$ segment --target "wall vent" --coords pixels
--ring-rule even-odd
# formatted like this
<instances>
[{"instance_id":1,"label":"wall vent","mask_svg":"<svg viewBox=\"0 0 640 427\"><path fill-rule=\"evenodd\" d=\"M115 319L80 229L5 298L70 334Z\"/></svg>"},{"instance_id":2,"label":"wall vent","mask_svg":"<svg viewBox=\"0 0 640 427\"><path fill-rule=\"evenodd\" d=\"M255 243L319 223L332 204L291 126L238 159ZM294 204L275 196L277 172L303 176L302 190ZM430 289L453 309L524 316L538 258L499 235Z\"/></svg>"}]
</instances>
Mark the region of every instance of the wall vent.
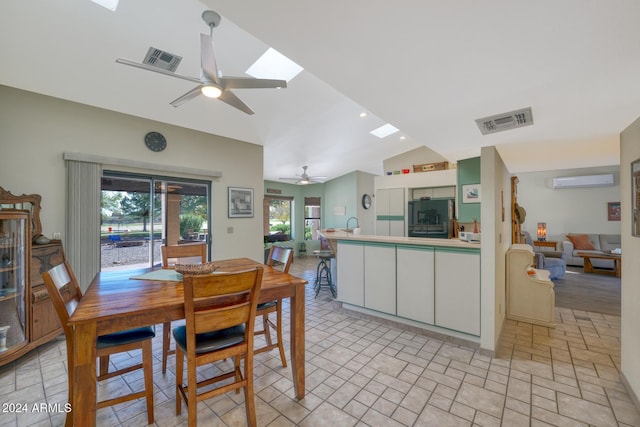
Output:
<instances>
[{"instance_id":1,"label":"wall vent","mask_svg":"<svg viewBox=\"0 0 640 427\"><path fill-rule=\"evenodd\" d=\"M181 61L182 57L169 53L153 47L150 47L143 61L144 64L149 65L154 67L172 72L175 72Z\"/></svg>"},{"instance_id":2,"label":"wall vent","mask_svg":"<svg viewBox=\"0 0 640 427\"><path fill-rule=\"evenodd\" d=\"M485 135L530 125L534 124L533 120L531 108L530 107L522 109L474 120L476 123L482 134Z\"/></svg>"},{"instance_id":3,"label":"wall vent","mask_svg":"<svg viewBox=\"0 0 640 427\"><path fill-rule=\"evenodd\" d=\"M611 186L614 186L614 178L613 174L603 174L601 175L577 176L553 178L553 189L579 188L590 187Z\"/></svg>"}]
</instances>

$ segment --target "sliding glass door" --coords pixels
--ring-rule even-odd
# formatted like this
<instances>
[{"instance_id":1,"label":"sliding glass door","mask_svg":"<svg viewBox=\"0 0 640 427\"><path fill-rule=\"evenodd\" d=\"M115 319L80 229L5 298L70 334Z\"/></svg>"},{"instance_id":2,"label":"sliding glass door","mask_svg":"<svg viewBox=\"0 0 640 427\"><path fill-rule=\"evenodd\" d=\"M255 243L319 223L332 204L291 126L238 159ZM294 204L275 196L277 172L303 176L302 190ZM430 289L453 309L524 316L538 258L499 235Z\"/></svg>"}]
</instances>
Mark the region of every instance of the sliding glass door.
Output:
<instances>
[{"instance_id":1,"label":"sliding glass door","mask_svg":"<svg viewBox=\"0 0 640 427\"><path fill-rule=\"evenodd\" d=\"M207 245L210 253L210 237L209 230L210 182L203 181L104 171L101 183L101 271L123 268L148 267L162 264L160 245L169 244L199 243Z\"/></svg>"}]
</instances>

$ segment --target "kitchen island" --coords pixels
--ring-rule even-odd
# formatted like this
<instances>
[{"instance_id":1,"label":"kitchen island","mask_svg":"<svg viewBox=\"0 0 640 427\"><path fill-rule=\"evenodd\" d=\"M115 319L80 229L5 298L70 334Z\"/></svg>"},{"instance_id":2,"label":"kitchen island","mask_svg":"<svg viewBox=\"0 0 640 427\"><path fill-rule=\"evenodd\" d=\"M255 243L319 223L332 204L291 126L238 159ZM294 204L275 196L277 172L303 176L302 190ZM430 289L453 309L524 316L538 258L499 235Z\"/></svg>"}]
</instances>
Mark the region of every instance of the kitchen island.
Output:
<instances>
[{"instance_id":1,"label":"kitchen island","mask_svg":"<svg viewBox=\"0 0 640 427\"><path fill-rule=\"evenodd\" d=\"M351 231L323 229L320 234L327 239L336 259L335 273L337 285L337 299L344 308L438 333L479 343L480 333L480 245L455 239L440 239L367 235L354 235Z\"/></svg>"}]
</instances>

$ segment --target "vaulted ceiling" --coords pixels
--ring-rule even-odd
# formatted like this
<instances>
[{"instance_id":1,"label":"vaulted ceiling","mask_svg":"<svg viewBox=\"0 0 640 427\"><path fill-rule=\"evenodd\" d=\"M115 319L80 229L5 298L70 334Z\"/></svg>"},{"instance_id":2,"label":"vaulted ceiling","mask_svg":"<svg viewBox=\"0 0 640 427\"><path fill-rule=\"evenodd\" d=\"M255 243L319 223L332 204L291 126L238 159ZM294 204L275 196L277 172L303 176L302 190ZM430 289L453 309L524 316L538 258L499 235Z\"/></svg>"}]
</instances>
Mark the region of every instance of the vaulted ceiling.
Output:
<instances>
[{"instance_id":1,"label":"vaulted ceiling","mask_svg":"<svg viewBox=\"0 0 640 427\"><path fill-rule=\"evenodd\" d=\"M309 165L309 174L334 178L355 170L382 174L382 160L425 145L451 162L479 155L481 146L496 146L512 172L612 165L619 163L619 133L640 115L640 2L616 0L514 1L458 1L408 0L399 2L326 0L317 3L296 0L246 1L200 0L121 0L115 13L87 0L3 0L0 4L0 84L263 145L265 152L265 180L300 174L302 165ZM270 46L305 68L285 89L235 90L236 94L256 112L252 117L211 98L198 97L176 109L168 103L192 88L193 83L114 63L118 56L141 62L150 45L184 57L177 73L198 77L200 68L199 34L210 32L200 16L208 8L223 16L214 36L218 66L225 75L241 75ZM482 136L474 119L531 106L535 124L513 130ZM369 133L372 129L389 122L400 131L381 140Z\"/></svg>"}]
</instances>

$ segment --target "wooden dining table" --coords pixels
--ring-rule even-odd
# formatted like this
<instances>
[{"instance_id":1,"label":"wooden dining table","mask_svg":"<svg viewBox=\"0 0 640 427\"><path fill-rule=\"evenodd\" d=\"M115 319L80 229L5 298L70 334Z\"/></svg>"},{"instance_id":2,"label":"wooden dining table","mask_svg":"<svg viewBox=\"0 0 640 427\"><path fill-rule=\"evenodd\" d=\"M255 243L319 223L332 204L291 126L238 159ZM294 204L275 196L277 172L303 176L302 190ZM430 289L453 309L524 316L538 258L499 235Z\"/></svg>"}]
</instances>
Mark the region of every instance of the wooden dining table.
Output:
<instances>
[{"instance_id":1,"label":"wooden dining table","mask_svg":"<svg viewBox=\"0 0 640 427\"><path fill-rule=\"evenodd\" d=\"M144 269L111 271L98 273L85 293L69 321L74 330L75 344L73 356L73 365L75 381L73 388L72 415L75 426L95 426L97 406L96 356L96 337L101 335L143 326L184 319L184 302L183 283L179 281L132 279L155 269ZM259 302L290 298L290 336L291 366L296 397L301 400L305 394L305 288L306 280L280 271L247 258L214 261L220 271L229 272L240 271L262 265L264 270Z\"/></svg>"}]
</instances>

